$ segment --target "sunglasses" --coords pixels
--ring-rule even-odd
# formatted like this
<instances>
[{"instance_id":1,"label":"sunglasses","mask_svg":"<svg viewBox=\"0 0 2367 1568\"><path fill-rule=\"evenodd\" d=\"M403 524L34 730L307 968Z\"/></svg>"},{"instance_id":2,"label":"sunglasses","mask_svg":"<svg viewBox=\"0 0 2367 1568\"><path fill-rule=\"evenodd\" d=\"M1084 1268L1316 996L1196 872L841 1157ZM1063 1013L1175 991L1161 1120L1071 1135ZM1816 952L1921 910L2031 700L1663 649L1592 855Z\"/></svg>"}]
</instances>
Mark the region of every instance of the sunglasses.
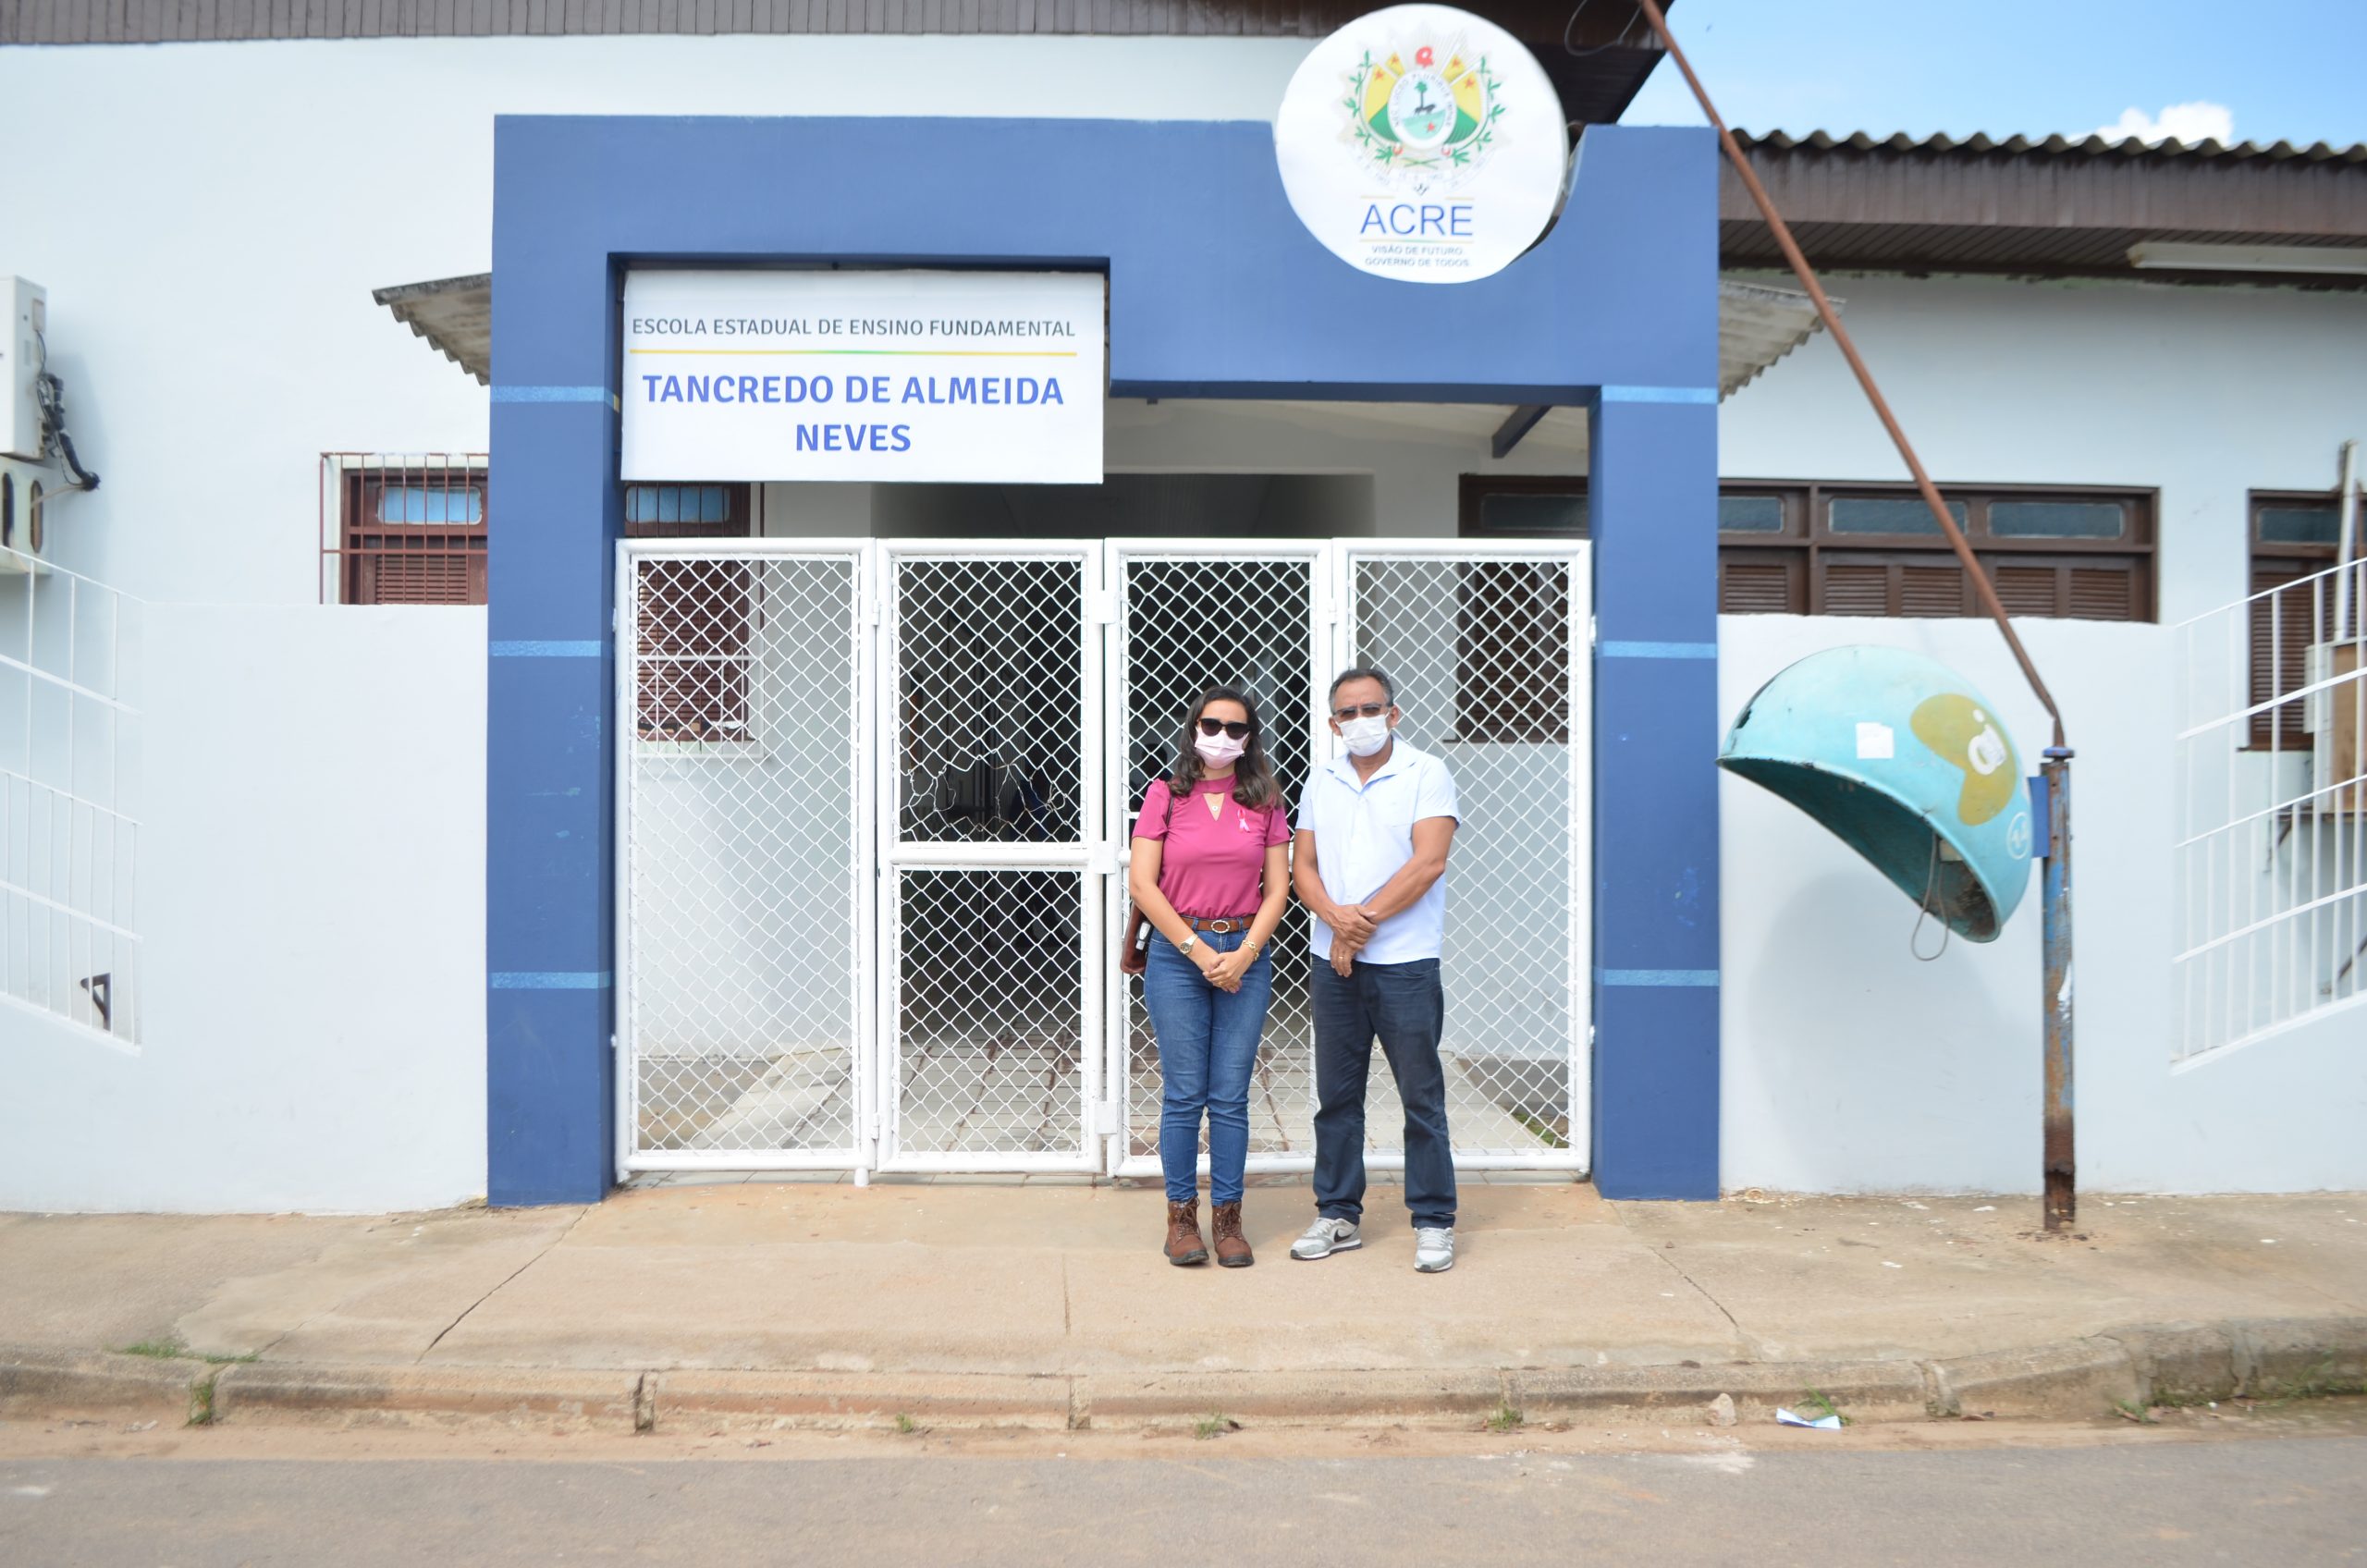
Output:
<instances>
[{"instance_id":1,"label":"sunglasses","mask_svg":"<svg viewBox=\"0 0 2367 1568\"><path fill-rule=\"evenodd\" d=\"M1342 706L1333 710L1333 717L1340 721L1344 722L1360 717L1368 718L1380 717L1388 712L1391 704L1383 703L1367 703L1360 704Z\"/></svg>"},{"instance_id":2,"label":"sunglasses","mask_svg":"<svg viewBox=\"0 0 2367 1568\"><path fill-rule=\"evenodd\" d=\"M1248 722L1235 721L1224 721L1212 717L1204 717L1198 720L1198 728L1201 734L1213 738L1220 733L1237 740L1245 739L1251 732L1252 727Z\"/></svg>"}]
</instances>

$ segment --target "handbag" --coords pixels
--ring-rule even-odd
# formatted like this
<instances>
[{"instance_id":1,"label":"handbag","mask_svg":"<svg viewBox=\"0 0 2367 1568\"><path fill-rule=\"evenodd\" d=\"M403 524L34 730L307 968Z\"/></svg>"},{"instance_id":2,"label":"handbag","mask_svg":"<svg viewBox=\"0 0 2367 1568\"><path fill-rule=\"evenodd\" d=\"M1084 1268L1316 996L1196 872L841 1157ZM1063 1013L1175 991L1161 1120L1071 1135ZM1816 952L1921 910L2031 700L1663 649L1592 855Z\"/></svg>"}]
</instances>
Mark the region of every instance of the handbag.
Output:
<instances>
[{"instance_id":1,"label":"handbag","mask_svg":"<svg viewBox=\"0 0 2367 1568\"><path fill-rule=\"evenodd\" d=\"M1139 906L1130 900L1129 915L1121 939L1118 968L1122 974L1135 976L1145 974L1147 965L1147 949L1151 927ZM1168 830L1171 832L1175 801L1171 787L1165 821Z\"/></svg>"}]
</instances>

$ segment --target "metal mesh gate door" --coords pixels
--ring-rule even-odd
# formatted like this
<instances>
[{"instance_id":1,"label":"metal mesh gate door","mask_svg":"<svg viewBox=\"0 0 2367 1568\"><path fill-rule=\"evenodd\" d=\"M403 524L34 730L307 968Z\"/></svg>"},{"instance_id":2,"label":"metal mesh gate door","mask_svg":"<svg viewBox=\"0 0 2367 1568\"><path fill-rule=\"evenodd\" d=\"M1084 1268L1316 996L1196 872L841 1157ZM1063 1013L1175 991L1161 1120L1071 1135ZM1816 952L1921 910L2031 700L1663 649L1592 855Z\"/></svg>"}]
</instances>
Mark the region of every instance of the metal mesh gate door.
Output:
<instances>
[{"instance_id":1,"label":"metal mesh gate door","mask_svg":"<svg viewBox=\"0 0 2367 1568\"><path fill-rule=\"evenodd\" d=\"M619 1162L623 1170L849 1166L859 1161L870 899L863 605L867 601L865 545L773 549L755 542L630 541L620 555L619 728L627 739L620 760Z\"/></svg>"},{"instance_id":2,"label":"metal mesh gate door","mask_svg":"<svg viewBox=\"0 0 2367 1568\"><path fill-rule=\"evenodd\" d=\"M1319 612L1331 601L1330 546L1319 542L1245 553L1232 541L1201 550L1158 543L1112 542L1109 561L1116 611L1110 656L1110 799L1123 814L1108 827L1122 855L1149 782L1169 773L1177 756L1183 721L1201 691L1213 684L1236 684L1257 697L1269 754L1293 812L1313 758L1329 753L1317 741L1313 695L1318 679L1328 679L1330 626ZM1250 1101L1252 1163L1267 1169L1311 1161L1311 1026L1308 1012L1308 936L1306 911L1294 900L1269 948L1274 969L1273 998ZM1142 981L1117 974L1114 930L1106 955L1114 1033L1113 1072L1120 1101L1113 1171L1122 1175L1157 1171L1160 1085L1156 1046L1142 999ZM1112 919L1124 916L1124 883L1113 878Z\"/></svg>"},{"instance_id":3,"label":"metal mesh gate door","mask_svg":"<svg viewBox=\"0 0 2367 1568\"><path fill-rule=\"evenodd\" d=\"M912 1170L1098 1170L1092 1109L1100 1088L1100 984L1101 876L1089 875L1089 850L1104 842L1099 797L1101 637L1086 612L1101 577L1098 545L886 545L881 732L888 746L882 828L881 1165Z\"/></svg>"},{"instance_id":4,"label":"metal mesh gate door","mask_svg":"<svg viewBox=\"0 0 2367 1568\"><path fill-rule=\"evenodd\" d=\"M1588 1045L1589 582L1584 546L1439 544L1344 547L1342 667L1377 666L1395 680L1403 737L1444 759L1457 780L1461 817L1452 854L1443 975L1449 1119L1459 1166L1585 1169L1588 1162ZM1367 1115L1377 1146L1394 1149L1402 1121L1384 1063L1376 1060Z\"/></svg>"}]
</instances>

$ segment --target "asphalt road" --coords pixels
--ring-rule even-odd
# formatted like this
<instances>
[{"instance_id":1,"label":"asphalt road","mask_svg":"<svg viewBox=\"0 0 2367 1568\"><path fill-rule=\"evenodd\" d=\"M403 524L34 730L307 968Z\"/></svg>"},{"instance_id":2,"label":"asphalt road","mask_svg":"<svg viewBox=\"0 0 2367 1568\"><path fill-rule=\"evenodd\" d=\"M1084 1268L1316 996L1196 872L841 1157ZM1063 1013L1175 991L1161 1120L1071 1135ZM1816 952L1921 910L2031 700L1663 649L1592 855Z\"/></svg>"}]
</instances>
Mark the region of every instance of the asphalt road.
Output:
<instances>
[{"instance_id":1,"label":"asphalt road","mask_svg":"<svg viewBox=\"0 0 2367 1568\"><path fill-rule=\"evenodd\" d=\"M1136 1459L910 1457L793 1460L264 1459L0 1458L0 1562L10 1568L241 1568L245 1565L500 1564L606 1562L698 1564L1080 1565L1166 1564L1554 1564L1946 1565L2326 1564L2367 1562L2367 1436L1932 1452L1501 1453L1485 1457L1228 1457L1217 1442Z\"/></svg>"}]
</instances>

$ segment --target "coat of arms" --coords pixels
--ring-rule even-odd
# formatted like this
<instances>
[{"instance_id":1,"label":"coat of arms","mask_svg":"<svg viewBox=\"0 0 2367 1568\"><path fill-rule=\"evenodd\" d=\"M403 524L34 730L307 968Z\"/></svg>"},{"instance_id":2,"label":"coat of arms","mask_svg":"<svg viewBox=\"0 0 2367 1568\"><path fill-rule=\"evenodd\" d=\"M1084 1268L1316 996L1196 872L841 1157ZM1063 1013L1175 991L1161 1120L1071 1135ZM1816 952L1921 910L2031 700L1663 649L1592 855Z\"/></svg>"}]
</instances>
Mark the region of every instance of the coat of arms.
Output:
<instances>
[{"instance_id":1,"label":"coat of arms","mask_svg":"<svg viewBox=\"0 0 2367 1568\"><path fill-rule=\"evenodd\" d=\"M1367 50L1349 78L1350 94L1342 104L1348 112L1349 133L1368 169L1419 189L1452 179L1477 165L1493 145L1500 114L1499 83L1484 55L1467 58L1459 42L1446 48L1429 42L1377 59Z\"/></svg>"}]
</instances>

